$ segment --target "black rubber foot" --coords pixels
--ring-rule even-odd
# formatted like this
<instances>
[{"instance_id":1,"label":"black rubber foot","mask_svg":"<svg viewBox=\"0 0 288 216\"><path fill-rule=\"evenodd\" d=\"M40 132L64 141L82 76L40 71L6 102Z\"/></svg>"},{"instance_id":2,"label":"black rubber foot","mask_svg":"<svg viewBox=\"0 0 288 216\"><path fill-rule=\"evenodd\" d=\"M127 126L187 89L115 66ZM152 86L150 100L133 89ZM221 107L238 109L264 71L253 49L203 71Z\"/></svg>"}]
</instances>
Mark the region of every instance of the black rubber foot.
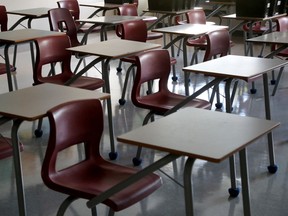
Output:
<instances>
[{"instance_id":1,"label":"black rubber foot","mask_svg":"<svg viewBox=\"0 0 288 216\"><path fill-rule=\"evenodd\" d=\"M126 102L126 100L124 99L119 99L119 101L118 101L120 105L124 105Z\"/></svg>"},{"instance_id":2,"label":"black rubber foot","mask_svg":"<svg viewBox=\"0 0 288 216\"><path fill-rule=\"evenodd\" d=\"M240 191L240 189L238 188L229 188L228 191L231 197L237 197L239 195Z\"/></svg>"},{"instance_id":3,"label":"black rubber foot","mask_svg":"<svg viewBox=\"0 0 288 216\"><path fill-rule=\"evenodd\" d=\"M41 137L43 135L43 131L38 129L37 128L34 132L35 136L37 137Z\"/></svg>"},{"instance_id":4,"label":"black rubber foot","mask_svg":"<svg viewBox=\"0 0 288 216\"><path fill-rule=\"evenodd\" d=\"M276 84L276 80L272 80L270 81L271 85L275 85Z\"/></svg>"},{"instance_id":5,"label":"black rubber foot","mask_svg":"<svg viewBox=\"0 0 288 216\"><path fill-rule=\"evenodd\" d=\"M271 172L273 174L277 172L278 168L278 166L276 165L270 165L267 167L270 174Z\"/></svg>"},{"instance_id":6,"label":"black rubber foot","mask_svg":"<svg viewBox=\"0 0 288 216\"><path fill-rule=\"evenodd\" d=\"M172 79L173 82L175 82L179 79L178 78L177 76L173 76Z\"/></svg>"},{"instance_id":7,"label":"black rubber foot","mask_svg":"<svg viewBox=\"0 0 288 216\"><path fill-rule=\"evenodd\" d=\"M109 155L110 160L116 160L118 156L118 153L116 152L110 152Z\"/></svg>"},{"instance_id":8,"label":"black rubber foot","mask_svg":"<svg viewBox=\"0 0 288 216\"><path fill-rule=\"evenodd\" d=\"M216 103L215 106L217 109L221 109L223 105L222 103Z\"/></svg>"},{"instance_id":9,"label":"black rubber foot","mask_svg":"<svg viewBox=\"0 0 288 216\"><path fill-rule=\"evenodd\" d=\"M250 89L250 93L252 94L256 94L257 90L258 89Z\"/></svg>"},{"instance_id":10,"label":"black rubber foot","mask_svg":"<svg viewBox=\"0 0 288 216\"><path fill-rule=\"evenodd\" d=\"M116 69L118 74L119 73L122 71L122 70L123 69L118 67Z\"/></svg>"},{"instance_id":11,"label":"black rubber foot","mask_svg":"<svg viewBox=\"0 0 288 216\"><path fill-rule=\"evenodd\" d=\"M135 158L137 157L133 158L133 161L132 159L134 166L138 166L142 163L142 159L140 158Z\"/></svg>"}]
</instances>

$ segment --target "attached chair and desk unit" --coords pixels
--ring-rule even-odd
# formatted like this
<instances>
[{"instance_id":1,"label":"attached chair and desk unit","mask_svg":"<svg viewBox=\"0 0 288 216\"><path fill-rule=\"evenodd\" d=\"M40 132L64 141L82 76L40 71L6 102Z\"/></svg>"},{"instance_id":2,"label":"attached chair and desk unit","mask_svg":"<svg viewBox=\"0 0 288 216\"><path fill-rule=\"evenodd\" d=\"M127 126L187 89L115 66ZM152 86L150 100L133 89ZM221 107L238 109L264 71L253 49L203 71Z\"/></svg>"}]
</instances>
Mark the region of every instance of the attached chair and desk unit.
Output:
<instances>
[{"instance_id":1,"label":"attached chair and desk unit","mask_svg":"<svg viewBox=\"0 0 288 216\"><path fill-rule=\"evenodd\" d=\"M19 149L18 130L23 121L34 121L43 118L47 116L46 112L50 109L65 102L76 100L91 99L98 99L105 100L109 98L109 94L76 88L46 83L44 84L6 93L0 95L0 114L5 118L13 121L11 135L13 150L13 156L15 171L16 184L18 201L19 215L22 216L29 215L26 211L26 206L24 186L21 157Z\"/></svg>"}]
</instances>

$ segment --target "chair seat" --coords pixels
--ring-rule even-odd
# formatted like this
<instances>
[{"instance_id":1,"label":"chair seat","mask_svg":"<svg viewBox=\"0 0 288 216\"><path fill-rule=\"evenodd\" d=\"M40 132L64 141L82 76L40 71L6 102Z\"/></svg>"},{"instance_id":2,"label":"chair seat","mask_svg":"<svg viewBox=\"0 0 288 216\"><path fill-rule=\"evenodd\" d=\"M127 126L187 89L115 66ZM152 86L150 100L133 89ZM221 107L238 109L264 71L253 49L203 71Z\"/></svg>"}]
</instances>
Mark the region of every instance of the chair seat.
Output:
<instances>
[{"instance_id":1,"label":"chair seat","mask_svg":"<svg viewBox=\"0 0 288 216\"><path fill-rule=\"evenodd\" d=\"M148 31L147 34L147 40L154 40L159 39L163 37L163 34L161 33L154 32Z\"/></svg>"},{"instance_id":2,"label":"chair seat","mask_svg":"<svg viewBox=\"0 0 288 216\"><path fill-rule=\"evenodd\" d=\"M287 59L288 55L288 49L286 49L282 51L277 54L277 56L286 57Z\"/></svg>"},{"instance_id":3,"label":"chair seat","mask_svg":"<svg viewBox=\"0 0 288 216\"><path fill-rule=\"evenodd\" d=\"M7 73L6 72L6 64L4 63L0 63L0 75ZM11 65L10 66L10 70L11 72L15 72L16 71L16 67L15 67Z\"/></svg>"},{"instance_id":4,"label":"chair seat","mask_svg":"<svg viewBox=\"0 0 288 216\"><path fill-rule=\"evenodd\" d=\"M190 46L191 46L205 49L207 46L207 42L205 36L200 37L195 39L194 38L190 38L187 40L187 44L185 45Z\"/></svg>"},{"instance_id":5,"label":"chair seat","mask_svg":"<svg viewBox=\"0 0 288 216\"><path fill-rule=\"evenodd\" d=\"M252 32L256 34L262 34L267 31L269 30L269 28L265 26L261 25L261 23L258 23L252 27ZM243 25L243 31L248 32L249 32L249 27L247 25Z\"/></svg>"},{"instance_id":6,"label":"chair seat","mask_svg":"<svg viewBox=\"0 0 288 216\"><path fill-rule=\"evenodd\" d=\"M0 140L0 160L8 157L13 156L13 151L11 138L2 137L1 135ZM19 143L20 151L23 151L24 148L22 143L21 142Z\"/></svg>"},{"instance_id":7,"label":"chair seat","mask_svg":"<svg viewBox=\"0 0 288 216\"><path fill-rule=\"evenodd\" d=\"M156 114L161 115L165 114L165 113L176 105L183 101L186 97L186 96L181 95L170 92L165 94L157 92L143 97L139 98L137 102L137 106L143 108L153 110ZM197 108L211 109L211 104L207 101L200 99L196 98L188 103L185 107L187 106L191 106Z\"/></svg>"},{"instance_id":8,"label":"chair seat","mask_svg":"<svg viewBox=\"0 0 288 216\"><path fill-rule=\"evenodd\" d=\"M57 172L57 174L53 176L53 189L63 193L87 199L91 199L106 191L113 186L119 183L133 174L138 172L138 170L133 168L121 166L99 158L96 163L96 167L94 162L84 161L69 168L68 171L64 170ZM144 177L134 184L126 188L120 192L112 196L103 202L115 211L119 211L128 207L138 202L159 188L162 184L161 178L153 173ZM73 179L73 181L69 181L69 179Z\"/></svg>"},{"instance_id":9,"label":"chair seat","mask_svg":"<svg viewBox=\"0 0 288 216\"><path fill-rule=\"evenodd\" d=\"M189 39L187 40L187 44L188 46L192 46L197 47L201 49L206 49L207 45L207 40L206 42L205 36L202 37L194 39ZM230 41L230 47L233 47L235 45L233 41L231 39Z\"/></svg>"},{"instance_id":10,"label":"chair seat","mask_svg":"<svg viewBox=\"0 0 288 216\"><path fill-rule=\"evenodd\" d=\"M92 77L88 77L82 76L78 78L74 81L74 82L69 85L72 87L81 88L89 90L95 90L104 86L105 83L104 80ZM44 77L40 79L40 82L45 83L52 83L62 85L64 85L68 79L67 78L63 78L63 76L60 76L57 75L49 77ZM42 84L40 83L34 83L37 84Z\"/></svg>"}]
</instances>

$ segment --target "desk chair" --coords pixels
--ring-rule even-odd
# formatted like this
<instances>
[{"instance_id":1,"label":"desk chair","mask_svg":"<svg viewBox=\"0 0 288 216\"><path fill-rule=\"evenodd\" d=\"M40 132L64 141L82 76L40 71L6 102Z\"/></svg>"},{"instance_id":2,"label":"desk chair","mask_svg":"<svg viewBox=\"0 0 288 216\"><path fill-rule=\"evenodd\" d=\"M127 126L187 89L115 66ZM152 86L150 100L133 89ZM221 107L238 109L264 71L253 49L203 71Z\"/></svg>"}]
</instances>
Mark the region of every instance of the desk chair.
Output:
<instances>
[{"instance_id":1,"label":"desk chair","mask_svg":"<svg viewBox=\"0 0 288 216\"><path fill-rule=\"evenodd\" d=\"M73 201L79 198L90 200L98 196L102 193L138 172L139 170L110 162L102 158L99 148L103 130L103 113L101 104L99 100L92 99L90 100L85 100L69 102L53 108L47 112L50 128L50 132L48 144L45 157L43 163L41 174L44 183L51 189L70 196L61 204L57 214L59 216L64 214L66 210ZM151 173L132 185L128 185L126 188L102 202L110 208L109 216L113 216L115 212L123 210L140 201L154 192L162 185L162 180L158 175ZM57 156L60 151L76 146L84 142L85 154L85 159L62 169L56 169L56 164L60 162ZM92 215L97 216L96 207L92 207Z\"/></svg>"},{"instance_id":2,"label":"desk chair","mask_svg":"<svg viewBox=\"0 0 288 216\"><path fill-rule=\"evenodd\" d=\"M137 5L138 7L138 1L137 1L132 4L126 4L120 5L117 9L117 14L123 16L138 16ZM146 40L154 40L159 39L163 37L163 34L161 33L154 32L148 31L146 35ZM118 28L116 32L116 35L121 38L122 38L121 28ZM121 60L117 68L117 72L121 72L122 71L121 64ZM147 32L147 28L146 26L146 30Z\"/></svg>"},{"instance_id":3,"label":"desk chair","mask_svg":"<svg viewBox=\"0 0 288 216\"><path fill-rule=\"evenodd\" d=\"M63 34L64 35L47 37L40 38L35 41L36 51L36 59L35 66L33 72L33 78L34 82L33 85L36 85L44 83L52 83L61 85L65 85L66 82L74 76L74 74L71 70L70 63L71 65L71 52L65 49L71 47L71 43L69 38L67 35ZM82 76L76 80L69 86L91 90L95 90L104 87L104 80L98 78ZM60 63L61 67L60 67L59 71L54 70L54 73L47 75L44 70L47 66L57 64L55 63ZM38 127L35 132L35 135L38 137L42 135L41 125L42 127L42 121L39 121Z\"/></svg>"},{"instance_id":4,"label":"desk chair","mask_svg":"<svg viewBox=\"0 0 288 216\"><path fill-rule=\"evenodd\" d=\"M1 32L9 30L8 29L8 17L7 13L6 8L4 5L0 5L0 28ZM16 67L12 65L10 65L10 70L13 76L15 90L16 89L17 91L18 87L16 76ZM0 75L6 74L6 64L4 63L0 63ZM3 55L0 55L4 60L5 62L5 59ZM0 43L0 47L4 46L5 45ZM14 55L15 57L15 53L14 51Z\"/></svg>"},{"instance_id":5,"label":"desk chair","mask_svg":"<svg viewBox=\"0 0 288 216\"><path fill-rule=\"evenodd\" d=\"M86 43L86 41L85 40L79 41L77 35L77 28L74 20L69 10L65 8L55 8L48 11L48 17L51 31L58 31L65 32L69 37L71 42L71 46L73 47L82 45ZM79 59L79 61L74 71L74 73L76 73L85 56L73 53L74 56ZM84 64L85 66L85 61Z\"/></svg>"},{"instance_id":6,"label":"desk chair","mask_svg":"<svg viewBox=\"0 0 288 216\"><path fill-rule=\"evenodd\" d=\"M192 47L194 47L194 51L190 64L191 65L195 63L197 64L198 62L198 52L201 50L205 51L207 47L207 43L205 35L197 38L189 38L187 41L186 45ZM193 9L185 13L187 21L187 23L192 24L209 24L206 19L206 16L204 10L202 9L196 8L198 9ZM233 42L231 40L230 42L230 46L233 46ZM209 23L212 24L214 23Z\"/></svg>"},{"instance_id":7,"label":"desk chair","mask_svg":"<svg viewBox=\"0 0 288 216\"><path fill-rule=\"evenodd\" d=\"M259 21L254 23L253 24L252 29L252 33L255 37L260 35L264 34L264 33L269 31L269 28L264 25L263 24L263 23ZM250 28L248 24L244 24L242 27L244 36L244 54L247 55L249 54L249 45L247 48L247 43L246 41L249 37L250 32ZM259 55L259 57L261 57L264 50L265 46L263 45Z\"/></svg>"},{"instance_id":8,"label":"desk chair","mask_svg":"<svg viewBox=\"0 0 288 216\"><path fill-rule=\"evenodd\" d=\"M116 27L116 33L118 36L117 32L121 32L120 37L121 35L121 39L128 40L130 40L142 42L146 42L147 38L147 28L146 23L142 20L135 20L137 21L132 21L126 22L121 24ZM131 65L126 72L124 84L121 97L119 100L119 105L124 105L126 101L125 98L126 91L129 79L130 72L135 69L135 56L130 56L132 57L128 57L120 59L121 62L126 62L131 63ZM170 58L170 63L171 65L175 65L178 61L174 58Z\"/></svg>"},{"instance_id":9,"label":"desk chair","mask_svg":"<svg viewBox=\"0 0 288 216\"><path fill-rule=\"evenodd\" d=\"M78 21L80 17L80 8L79 4L77 0L60 0L62 1L58 1L57 4L59 8L65 8L69 10L75 22L78 34L79 33L86 33L92 25L90 24L84 23L86 24L82 24ZM100 27L95 27L97 28L93 28L92 32L100 32Z\"/></svg>"},{"instance_id":10,"label":"desk chair","mask_svg":"<svg viewBox=\"0 0 288 216\"><path fill-rule=\"evenodd\" d=\"M147 124L150 118L153 122L154 114L164 116L166 112L178 104L186 98L186 96L181 95L173 93L168 89L167 85L170 71L171 67L170 60L170 56L168 50L160 49L156 50L147 51L135 56L136 62L137 71L132 90L131 98L134 105L137 107L149 110L149 113L144 117L143 125ZM211 109L211 105L208 101L196 98L187 104L187 106L191 106L197 108ZM143 84L154 82L153 86L157 86L156 90L152 92L152 88L149 88L149 94L142 95L141 92ZM138 146L137 154L135 158L133 158L133 164L136 166L140 165L142 161L140 157L142 148Z\"/></svg>"},{"instance_id":11,"label":"desk chair","mask_svg":"<svg viewBox=\"0 0 288 216\"><path fill-rule=\"evenodd\" d=\"M187 41L186 45L194 48L194 50L190 64L191 65L195 63L197 64L198 62L198 54L199 50L205 50L207 46L207 44L205 36L201 36L197 38L189 38ZM187 23L192 24L206 24L206 17L205 13L203 9L193 9L185 13Z\"/></svg>"},{"instance_id":12,"label":"desk chair","mask_svg":"<svg viewBox=\"0 0 288 216\"><path fill-rule=\"evenodd\" d=\"M124 4L118 7L117 10L118 15L125 16L138 16L138 13L137 8L138 2L136 1L135 3L135 0L133 4ZM147 39L145 40L154 40L159 39L163 37L163 34L161 33L154 32L148 31L147 35ZM145 22L148 23L152 21L150 21ZM119 35L117 36L121 37L121 35Z\"/></svg>"},{"instance_id":13,"label":"desk chair","mask_svg":"<svg viewBox=\"0 0 288 216\"><path fill-rule=\"evenodd\" d=\"M231 45L230 35L228 30L226 29L219 29L221 30L217 30L207 33L205 36L207 43L207 45L203 60L203 62L208 61L214 58L221 57L228 55L230 51ZM220 98L219 89L217 86L215 91L212 93L217 92L217 102L215 106L218 109L222 108L222 103L220 103ZM233 102L234 97L238 82L236 81L233 88L231 100ZM214 96L215 95L210 96L213 98Z\"/></svg>"},{"instance_id":14,"label":"desk chair","mask_svg":"<svg viewBox=\"0 0 288 216\"><path fill-rule=\"evenodd\" d=\"M66 35L61 35L59 36L44 37L36 40L36 59L35 68L33 74L34 85L45 83L51 83L63 85L70 79L74 76L73 72L72 72L70 67L71 61L71 52L66 49L71 47L70 38ZM95 90L100 88L104 86L104 80L98 78L82 76L74 81L70 86L90 90ZM59 71L55 71L55 75L45 76L43 68L52 63L60 63L61 67Z\"/></svg>"}]
</instances>

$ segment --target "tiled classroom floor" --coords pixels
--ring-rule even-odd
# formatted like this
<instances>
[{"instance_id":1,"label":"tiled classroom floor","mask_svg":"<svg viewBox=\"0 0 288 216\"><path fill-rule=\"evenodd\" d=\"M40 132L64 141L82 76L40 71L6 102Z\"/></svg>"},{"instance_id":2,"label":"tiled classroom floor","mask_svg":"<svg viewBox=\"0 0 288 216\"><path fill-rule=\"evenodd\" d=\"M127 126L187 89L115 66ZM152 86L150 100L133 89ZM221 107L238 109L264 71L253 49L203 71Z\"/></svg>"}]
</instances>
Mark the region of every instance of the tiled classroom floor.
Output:
<instances>
[{"instance_id":1,"label":"tiled classroom floor","mask_svg":"<svg viewBox=\"0 0 288 216\"><path fill-rule=\"evenodd\" d=\"M248 147L249 173L250 177L251 209L253 216L283 216L288 215L288 163L288 144L287 133L288 121L287 104L288 86L286 82L288 78L285 72L275 97L271 97L272 120L281 121L281 126L274 130L275 151L276 161L279 167L277 174L269 174L266 168L269 162L267 151L267 138L263 137ZM54 216L59 206L66 196L50 190L43 183L40 176L41 164L46 148L49 131L46 120L43 127L44 135L40 138L36 138L33 134L36 124L29 122L24 122L19 131L19 137L26 147L21 155L22 157L28 216ZM192 177L194 189L195 216L239 216L243 215L242 199L241 194L236 198L230 198L227 190L230 186L229 167L228 161L218 164L208 163L201 160L197 160L193 169ZM183 188L164 175L162 171L181 182L184 159L182 158L177 160L175 164L170 164L157 173L163 177L164 184L160 189L143 201L121 212L115 214L119 216L172 216L176 215L181 216L185 215ZM143 118L147 112L134 107L129 98L124 106L119 106L118 101L124 81L126 64L122 73L117 74L115 68L119 61L112 61L110 76L114 126L116 136L141 126ZM17 210L16 193L12 158L0 161L0 216L13 216L18 214ZM251 84L241 82L233 106L233 114L252 116L264 118L264 105L262 89L262 80L256 81L257 93L252 96L249 92ZM20 89L32 85L32 70L30 62L30 56L27 45L21 45L17 59L17 78ZM131 159L135 156L136 148L128 145L117 143L117 149L119 156L115 162L132 166ZM82 216L91 214L87 207L84 199L75 202L65 215ZM170 89L181 94L184 93L181 57L178 57L177 72L180 80L176 83L168 82ZM143 156L143 167L152 162L153 158L158 158L166 153L156 152L151 155L152 150L145 149ZM191 75L190 92L202 85L208 78L199 75ZM72 149L63 154L62 162L77 161L79 157L77 149ZM232 38L236 44L232 49L232 54L243 55L243 49L242 38L238 36ZM109 141L107 122L102 145L103 156L108 159ZM6 76L0 76L0 93L7 92ZM1 133L9 136L11 123L0 126ZM99 205L98 210L100 216L108 214L107 207ZM88 74L92 76L102 76L93 68ZM236 157L237 175L237 180L240 184L238 157ZM97 35L92 35L91 39L99 40ZM201 97L208 99L209 94L205 94ZM127 91L130 92L131 82Z\"/></svg>"}]
</instances>

